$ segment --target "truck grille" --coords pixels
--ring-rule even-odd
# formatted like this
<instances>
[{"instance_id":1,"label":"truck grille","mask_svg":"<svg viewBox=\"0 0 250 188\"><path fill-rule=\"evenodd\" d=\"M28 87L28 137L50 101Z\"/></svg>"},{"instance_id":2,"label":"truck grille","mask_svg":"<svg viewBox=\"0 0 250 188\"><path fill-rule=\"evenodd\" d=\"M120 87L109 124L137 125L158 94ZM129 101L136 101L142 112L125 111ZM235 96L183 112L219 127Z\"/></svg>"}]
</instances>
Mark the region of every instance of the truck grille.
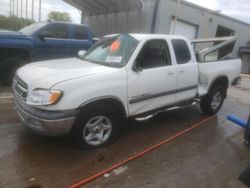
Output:
<instances>
[{"instance_id":1,"label":"truck grille","mask_svg":"<svg viewBox=\"0 0 250 188\"><path fill-rule=\"evenodd\" d=\"M27 95L28 87L26 83L21 80L18 76L15 76L13 80L13 88L16 94L19 94L25 101L27 97Z\"/></svg>"}]
</instances>

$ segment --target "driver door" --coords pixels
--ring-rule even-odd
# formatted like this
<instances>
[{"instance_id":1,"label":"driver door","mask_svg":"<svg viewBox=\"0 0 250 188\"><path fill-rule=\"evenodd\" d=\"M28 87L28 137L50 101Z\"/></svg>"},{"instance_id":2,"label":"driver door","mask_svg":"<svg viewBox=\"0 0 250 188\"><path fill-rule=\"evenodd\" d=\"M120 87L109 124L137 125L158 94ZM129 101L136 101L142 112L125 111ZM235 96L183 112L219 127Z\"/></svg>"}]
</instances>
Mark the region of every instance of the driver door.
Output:
<instances>
[{"instance_id":1,"label":"driver door","mask_svg":"<svg viewBox=\"0 0 250 188\"><path fill-rule=\"evenodd\" d=\"M166 106L175 103L176 77L176 67L172 64L169 50L167 42L165 39L158 39L156 40L150 40L145 43L142 48L134 63L133 71L132 69L130 74L129 72L128 83L128 93L129 115L135 115L140 114L148 111Z\"/></svg>"},{"instance_id":2,"label":"driver door","mask_svg":"<svg viewBox=\"0 0 250 188\"><path fill-rule=\"evenodd\" d=\"M55 23L51 23L46 27L39 32L39 33L34 39L34 48L33 52L35 61L36 60L43 60L54 59L70 57L70 48L68 44L69 38L69 27L67 24ZM48 35L43 37L43 38L38 35L42 34L42 33L46 33Z\"/></svg>"}]
</instances>

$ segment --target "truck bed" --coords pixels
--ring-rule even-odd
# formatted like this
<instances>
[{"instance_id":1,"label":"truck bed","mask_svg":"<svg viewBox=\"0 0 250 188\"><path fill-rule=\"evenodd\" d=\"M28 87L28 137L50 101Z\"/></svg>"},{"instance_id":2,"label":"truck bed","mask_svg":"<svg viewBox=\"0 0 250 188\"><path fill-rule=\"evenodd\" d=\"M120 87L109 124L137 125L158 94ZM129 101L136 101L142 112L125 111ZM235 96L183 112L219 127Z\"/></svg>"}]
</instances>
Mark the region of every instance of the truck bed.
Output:
<instances>
[{"instance_id":1,"label":"truck bed","mask_svg":"<svg viewBox=\"0 0 250 188\"><path fill-rule=\"evenodd\" d=\"M199 96L202 96L206 94L211 84L217 78L221 76L224 76L228 78L229 84L230 85L232 84L235 79L239 76L241 69L241 60L239 59L231 59L229 60L225 60L210 62L205 62L199 63L198 61L199 73L199 83L198 92Z\"/></svg>"}]
</instances>

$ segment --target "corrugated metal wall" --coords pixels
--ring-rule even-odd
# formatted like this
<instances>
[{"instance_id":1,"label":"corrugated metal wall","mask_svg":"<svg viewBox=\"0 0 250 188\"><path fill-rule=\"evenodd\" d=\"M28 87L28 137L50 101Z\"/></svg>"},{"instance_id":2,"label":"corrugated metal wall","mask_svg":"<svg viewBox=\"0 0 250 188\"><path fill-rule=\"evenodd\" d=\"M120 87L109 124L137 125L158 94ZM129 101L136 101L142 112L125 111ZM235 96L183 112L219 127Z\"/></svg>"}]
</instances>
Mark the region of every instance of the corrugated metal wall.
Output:
<instances>
[{"instance_id":1,"label":"corrugated metal wall","mask_svg":"<svg viewBox=\"0 0 250 188\"><path fill-rule=\"evenodd\" d=\"M110 14L95 16L91 16L83 18L83 23L90 25L92 29L95 36L100 37L107 34L114 33L129 33L127 32L136 33L150 33L150 30L152 21L152 17L154 9L155 4L156 0L143 0L143 6L141 11L134 11Z\"/></svg>"},{"instance_id":2,"label":"corrugated metal wall","mask_svg":"<svg viewBox=\"0 0 250 188\"><path fill-rule=\"evenodd\" d=\"M86 17L83 20L83 22L89 25L92 29L96 37L101 37L104 35L114 33L150 33L151 31L153 13L155 9L156 0L143 0L143 6L141 11L133 11L120 13ZM235 34L238 38L234 51L235 58L238 54L239 46L246 46L246 44L250 39L250 26L227 18L222 16L216 15L210 15L212 21L208 23L208 37L215 37L218 25L222 25L235 31ZM155 33L169 34L171 25L171 21L175 15L176 11L177 2L174 0L160 0L157 14L156 19L155 29ZM181 4L178 18L185 22L197 25L197 38L204 38L204 32L206 20L202 13L207 10L193 6Z\"/></svg>"}]
</instances>

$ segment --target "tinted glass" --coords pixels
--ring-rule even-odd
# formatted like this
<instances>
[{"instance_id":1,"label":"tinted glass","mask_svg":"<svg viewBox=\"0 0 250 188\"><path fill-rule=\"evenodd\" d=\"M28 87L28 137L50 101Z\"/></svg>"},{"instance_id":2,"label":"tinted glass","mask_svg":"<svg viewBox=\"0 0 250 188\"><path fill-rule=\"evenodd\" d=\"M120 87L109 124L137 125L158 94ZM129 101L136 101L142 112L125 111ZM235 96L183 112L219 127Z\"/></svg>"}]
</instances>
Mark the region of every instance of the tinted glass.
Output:
<instances>
[{"instance_id":1,"label":"tinted glass","mask_svg":"<svg viewBox=\"0 0 250 188\"><path fill-rule=\"evenodd\" d=\"M91 62L114 67L121 67L125 65L128 61L133 53L139 42L138 40L127 34L120 34L122 35L118 35L110 37L106 37L100 40L87 51L83 58L85 60Z\"/></svg>"},{"instance_id":2,"label":"tinted glass","mask_svg":"<svg viewBox=\"0 0 250 188\"><path fill-rule=\"evenodd\" d=\"M88 39L88 31L86 27L82 26L75 26L73 27L74 29L74 39L77 39L84 40Z\"/></svg>"},{"instance_id":3,"label":"tinted glass","mask_svg":"<svg viewBox=\"0 0 250 188\"><path fill-rule=\"evenodd\" d=\"M23 28L24 29L18 30L21 32L25 35L32 35L47 24L48 23L35 23L33 24L32 24L28 26Z\"/></svg>"},{"instance_id":4,"label":"tinted glass","mask_svg":"<svg viewBox=\"0 0 250 188\"><path fill-rule=\"evenodd\" d=\"M171 41L173 42L172 43L174 50L177 63L180 64L188 63L191 59L191 57L189 49L187 43L183 40L179 39L175 39Z\"/></svg>"},{"instance_id":5,"label":"tinted glass","mask_svg":"<svg viewBox=\"0 0 250 188\"><path fill-rule=\"evenodd\" d=\"M69 33L68 25L64 24L49 24L51 25L47 25L49 26L42 31L46 31L50 33L49 34L48 38L55 38L68 39Z\"/></svg>"},{"instance_id":6,"label":"tinted glass","mask_svg":"<svg viewBox=\"0 0 250 188\"><path fill-rule=\"evenodd\" d=\"M136 66L140 67L143 69L153 68L158 67L164 66L171 65L169 50L166 41L162 40L153 40L146 42L143 47L136 60Z\"/></svg>"}]
</instances>

